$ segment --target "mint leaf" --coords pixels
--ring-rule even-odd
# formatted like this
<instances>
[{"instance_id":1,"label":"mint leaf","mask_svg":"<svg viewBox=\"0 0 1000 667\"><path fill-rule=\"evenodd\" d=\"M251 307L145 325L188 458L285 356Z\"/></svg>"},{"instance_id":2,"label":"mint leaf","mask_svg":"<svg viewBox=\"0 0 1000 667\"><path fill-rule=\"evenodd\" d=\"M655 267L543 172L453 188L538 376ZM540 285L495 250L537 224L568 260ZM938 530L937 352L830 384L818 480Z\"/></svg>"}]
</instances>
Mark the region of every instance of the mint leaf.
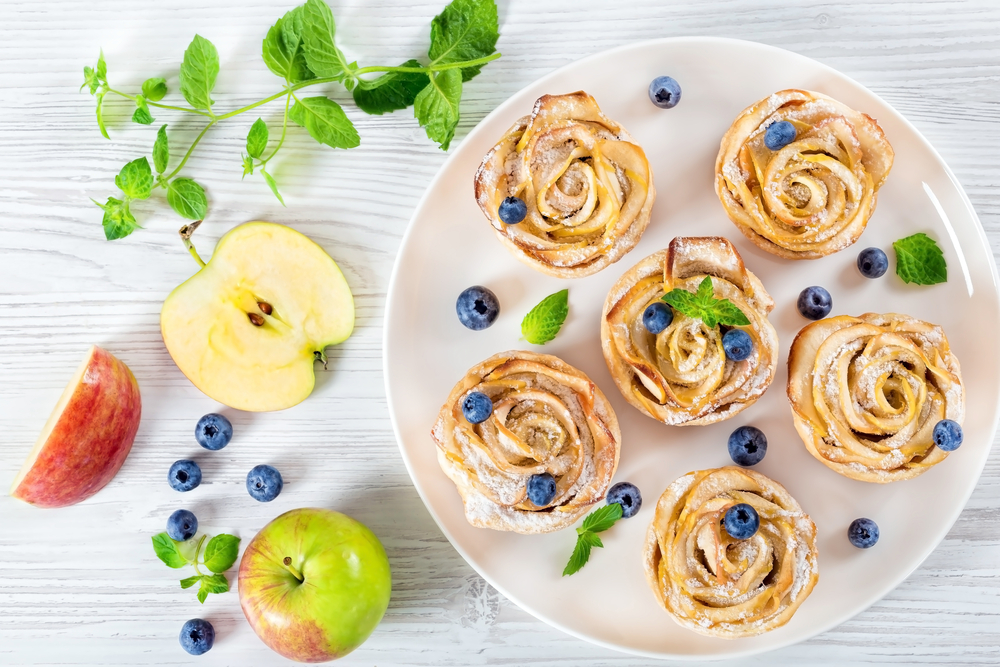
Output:
<instances>
[{"instance_id":1,"label":"mint leaf","mask_svg":"<svg viewBox=\"0 0 1000 667\"><path fill-rule=\"evenodd\" d=\"M229 569L236 562L240 538L227 534L221 534L212 538L205 547L204 556L204 565L214 573L222 573Z\"/></svg>"},{"instance_id":2,"label":"mint leaf","mask_svg":"<svg viewBox=\"0 0 1000 667\"><path fill-rule=\"evenodd\" d=\"M416 97L414 103L414 114L430 139L437 142L442 150L447 150L454 135L459 119L459 106L462 90L462 76L459 70L452 69L435 73L430 79L429 83Z\"/></svg>"},{"instance_id":3,"label":"mint leaf","mask_svg":"<svg viewBox=\"0 0 1000 667\"><path fill-rule=\"evenodd\" d=\"M156 120L150 114L146 100L142 95L137 95L135 100L137 107L132 116L132 121L139 124L148 125Z\"/></svg>"},{"instance_id":4,"label":"mint leaf","mask_svg":"<svg viewBox=\"0 0 1000 667\"><path fill-rule=\"evenodd\" d=\"M302 8L302 28L301 37L305 57L309 70L319 77L332 78L343 83L349 89L354 87L354 79L348 80L352 67L335 43L335 20L329 6L321 0L308 0Z\"/></svg>"},{"instance_id":5,"label":"mint leaf","mask_svg":"<svg viewBox=\"0 0 1000 667\"><path fill-rule=\"evenodd\" d=\"M744 326L750 323L748 318L737 306L727 299L715 299L713 295L713 286L711 276L706 276L699 285L695 294L683 289L675 288L661 298L676 310L693 319L701 319L709 328L713 328L720 324L731 326Z\"/></svg>"},{"instance_id":6,"label":"mint leaf","mask_svg":"<svg viewBox=\"0 0 1000 667\"><path fill-rule=\"evenodd\" d=\"M165 123L158 131L155 141L152 154L155 168L158 174L162 174L167 168L169 161L169 148L168 139L166 131L167 126Z\"/></svg>"},{"instance_id":7,"label":"mint leaf","mask_svg":"<svg viewBox=\"0 0 1000 667\"><path fill-rule=\"evenodd\" d=\"M129 235L139 226L130 212L128 202L110 196L105 204L101 204L95 200L90 199L105 212L102 222L107 240L115 240Z\"/></svg>"},{"instance_id":8,"label":"mint leaf","mask_svg":"<svg viewBox=\"0 0 1000 667\"><path fill-rule=\"evenodd\" d=\"M221 574L215 574L211 576L206 575L201 578L201 584L197 595L199 602L203 604L209 594L223 593L229 590L228 580Z\"/></svg>"},{"instance_id":9,"label":"mint leaf","mask_svg":"<svg viewBox=\"0 0 1000 667\"><path fill-rule=\"evenodd\" d=\"M314 139L320 143L336 148L354 148L360 144L360 138L355 128L339 104L325 97L299 98L289 113L289 118L297 124L305 128Z\"/></svg>"},{"instance_id":10,"label":"mint leaf","mask_svg":"<svg viewBox=\"0 0 1000 667\"><path fill-rule=\"evenodd\" d=\"M553 340L558 333L568 314L568 290L564 289L546 297L533 308L523 319L521 325L521 334L529 343L541 345Z\"/></svg>"},{"instance_id":11,"label":"mint leaf","mask_svg":"<svg viewBox=\"0 0 1000 667\"><path fill-rule=\"evenodd\" d=\"M578 535L577 541L569 561L563 571L561 576L568 576L574 574L580 570L589 560L591 553L593 547L603 547L601 540L596 534L586 531Z\"/></svg>"},{"instance_id":12,"label":"mint leaf","mask_svg":"<svg viewBox=\"0 0 1000 667\"><path fill-rule=\"evenodd\" d=\"M456 63L485 57L494 53L496 43L499 37L497 8L494 0L454 0L431 22L431 43L429 54L433 65ZM462 81L469 81L481 71L482 65L462 69Z\"/></svg>"},{"instance_id":13,"label":"mint leaf","mask_svg":"<svg viewBox=\"0 0 1000 667\"><path fill-rule=\"evenodd\" d=\"M129 199L147 199L152 192L153 180L151 169L146 157L141 157L126 164L115 178L115 183Z\"/></svg>"},{"instance_id":14,"label":"mint leaf","mask_svg":"<svg viewBox=\"0 0 1000 667\"><path fill-rule=\"evenodd\" d=\"M150 78L143 82L142 87L142 95L148 100L157 102L163 99L167 92L166 80L161 77Z\"/></svg>"},{"instance_id":15,"label":"mint leaf","mask_svg":"<svg viewBox=\"0 0 1000 667\"><path fill-rule=\"evenodd\" d=\"M947 282L947 266L941 249L932 238L923 233L918 233L893 242L893 246L896 256L896 274L906 283L911 283L923 285L930 285Z\"/></svg>"},{"instance_id":16,"label":"mint leaf","mask_svg":"<svg viewBox=\"0 0 1000 667\"><path fill-rule=\"evenodd\" d=\"M745 326L750 324L749 320L743 312L737 306L727 299L718 300L714 306L715 312L715 316L719 324L730 326Z\"/></svg>"},{"instance_id":17,"label":"mint leaf","mask_svg":"<svg viewBox=\"0 0 1000 667\"><path fill-rule=\"evenodd\" d=\"M204 189L193 180L186 178L177 178L170 182L167 192L168 203L175 212L182 217L193 220L200 220L204 218L207 212L207 199Z\"/></svg>"},{"instance_id":18,"label":"mint leaf","mask_svg":"<svg viewBox=\"0 0 1000 667\"><path fill-rule=\"evenodd\" d=\"M84 75L85 79L83 84L81 85L80 90L87 86L91 95L94 95L100 84L94 69L88 66L84 66Z\"/></svg>"},{"instance_id":19,"label":"mint leaf","mask_svg":"<svg viewBox=\"0 0 1000 667\"><path fill-rule=\"evenodd\" d=\"M296 7L288 12L270 28L262 44L262 53L264 62L273 73L291 83L297 83L315 78L315 74L310 70L306 60L302 35L303 31L303 7Z\"/></svg>"},{"instance_id":20,"label":"mint leaf","mask_svg":"<svg viewBox=\"0 0 1000 667\"><path fill-rule=\"evenodd\" d=\"M110 139L103 120L103 100L106 94L105 89L96 94L96 115L99 128L102 134L106 139Z\"/></svg>"},{"instance_id":21,"label":"mint leaf","mask_svg":"<svg viewBox=\"0 0 1000 667\"><path fill-rule=\"evenodd\" d=\"M618 502L607 504L591 513L583 521L582 527L577 530L581 533L587 531L595 533L605 531L614 525L616 521L622 517L623 508Z\"/></svg>"},{"instance_id":22,"label":"mint leaf","mask_svg":"<svg viewBox=\"0 0 1000 667\"><path fill-rule=\"evenodd\" d=\"M188 564L188 560L181 555L177 548L177 542L171 539L165 531L152 537L152 544L157 557L167 566L175 569L180 568ZM113 198L109 198L109 205L110 203Z\"/></svg>"},{"instance_id":23,"label":"mint leaf","mask_svg":"<svg viewBox=\"0 0 1000 667\"><path fill-rule=\"evenodd\" d=\"M282 205L285 206L282 196L278 190L276 182L270 174L262 169L261 172L262 175L272 192Z\"/></svg>"},{"instance_id":24,"label":"mint leaf","mask_svg":"<svg viewBox=\"0 0 1000 667\"><path fill-rule=\"evenodd\" d=\"M217 50L211 42L197 34L184 54L179 74L181 92L187 102L197 109L210 110L213 103L210 94L214 87L219 70L219 60Z\"/></svg>"},{"instance_id":25,"label":"mint leaf","mask_svg":"<svg viewBox=\"0 0 1000 667\"><path fill-rule=\"evenodd\" d=\"M197 575L180 580L180 584L183 590L192 587L203 579L204 575Z\"/></svg>"},{"instance_id":26,"label":"mint leaf","mask_svg":"<svg viewBox=\"0 0 1000 667\"><path fill-rule=\"evenodd\" d=\"M611 527L621 518L623 509L619 503L610 503L596 510L588 515L577 529L578 536L576 545L568 563L563 572L563 576L572 575L581 569L588 561L593 547L603 548L603 543L597 533L605 531Z\"/></svg>"},{"instance_id":27,"label":"mint leaf","mask_svg":"<svg viewBox=\"0 0 1000 667\"><path fill-rule=\"evenodd\" d=\"M252 175L254 170L255 163L253 158L247 155L242 155L241 153L242 157L243 174L242 177L244 180L247 175Z\"/></svg>"},{"instance_id":28,"label":"mint leaf","mask_svg":"<svg viewBox=\"0 0 1000 667\"><path fill-rule=\"evenodd\" d=\"M361 110L368 114L379 115L406 108L412 105L420 91L430 83L427 73L412 73L390 72L375 79L358 85L353 92L354 101ZM411 59L401 64L400 67L421 67L419 61Z\"/></svg>"},{"instance_id":29,"label":"mint leaf","mask_svg":"<svg viewBox=\"0 0 1000 667\"><path fill-rule=\"evenodd\" d=\"M247 136L246 144L247 152L252 158L260 158L267 146L269 133L266 123L259 117L251 127Z\"/></svg>"},{"instance_id":30,"label":"mint leaf","mask_svg":"<svg viewBox=\"0 0 1000 667\"><path fill-rule=\"evenodd\" d=\"M107 85L107 69L105 60L103 54L103 50L100 50L95 72L97 79L103 84Z\"/></svg>"}]
</instances>

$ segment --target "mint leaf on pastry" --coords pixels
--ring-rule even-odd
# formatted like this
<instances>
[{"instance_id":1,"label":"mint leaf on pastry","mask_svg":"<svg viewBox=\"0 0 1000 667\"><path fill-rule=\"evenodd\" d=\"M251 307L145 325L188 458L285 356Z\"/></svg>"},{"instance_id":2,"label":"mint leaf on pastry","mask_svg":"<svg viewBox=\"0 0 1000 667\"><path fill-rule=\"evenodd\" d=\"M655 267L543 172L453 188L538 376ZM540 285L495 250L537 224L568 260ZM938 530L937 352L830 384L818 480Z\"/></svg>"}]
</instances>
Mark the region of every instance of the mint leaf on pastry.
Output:
<instances>
[{"instance_id":1,"label":"mint leaf on pastry","mask_svg":"<svg viewBox=\"0 0 1000 667\"><path fill-rule=\"evenodd\" d=\"M697 293L692 293L686 290L678 288L673 289L661 299L667 303L675 309L690 318L702 320L706 326L713 328L721 324L729 326L745 326L751 323L743 312L728 299L714 299L712 281L710 276L706 276L698 287Z\"/></svg>"},{"instance_id":2,"label":"mint leaf on pastry","mask_svg":"<svg viewBox=\"0 0 1000 667\"><path fill-rule=\"evenodd\" d=\"M579 571L589 560L593 547L603 548L603 543L597 533L605 531L611 527L622 517L623 509L621 504L614 502L608 504L589 514L584 520L582 525L577 528L577 542L569 561L563 571L563 576L571 575Z\"/></svg>"},{"instance_id":3,"label":"mint leaf on pastry","mask_svg":"<svg viewBox=\"0 0 1000 667\"><path fill-rule=\"evenodd\" d=\"M522 320L521 329L522 335L529 343L541 345L553 340L558 333L568 314L568 290L564 289L546 297L533 308Z\"/></svg>"},{"instance_id":4,"label":"mint leaf on pastry","mask_svg":"<svg viewBox=\"0 0 1000 667\"><path fill-rule=\"evenodd\" d=\"M934 240L923 233L918 233L893 242L893 246L896 256L896 273L904 282L925 285L943 283L947 281L947 266L941 249Z\"/></svg>"}]
</instances>

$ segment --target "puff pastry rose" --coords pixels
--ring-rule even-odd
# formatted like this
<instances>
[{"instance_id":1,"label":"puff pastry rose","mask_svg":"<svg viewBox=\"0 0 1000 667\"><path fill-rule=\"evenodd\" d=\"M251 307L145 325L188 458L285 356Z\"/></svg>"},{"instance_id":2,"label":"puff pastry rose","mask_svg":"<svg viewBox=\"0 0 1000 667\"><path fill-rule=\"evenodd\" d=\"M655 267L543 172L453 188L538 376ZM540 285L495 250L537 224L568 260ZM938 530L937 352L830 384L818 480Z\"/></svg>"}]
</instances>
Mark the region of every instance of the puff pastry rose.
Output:
<instances>
[{"instance_id":1,"label":"puff pastry rose","mask_svg":"<svg viewBox=\"0 0 1000 667\"><path fill-rule=\"evenodd\" d=\"M876 195L892 167L894 152L876 120L818 92L791 89L779 91L745 109L723 137L716 163L716 191L729 217L748 238L764 250L787 259L813 259L836 252L854 243L863 231L876 205ZM791 142L781 147L782 139L773 144L778 150L773 150L764 142L769 126L785 121Z\"/></svg>"},{"instance_id":2,"label":"puff pastry rose","mask_svg":"<svg viewBox=\"0 0 1000 667\"><path fill-rule=\"evenodd\" d=\"M621 126L604 115L591 95L582 91L564 95L545 95L538 99L530 116L521 117L484 159L475 176L475 197L502 243L523 262L544 273L563 278L575 278L590 275L615 262L634 247L648 224L655 195L650 168L644 152ZM505 224L498 215L500 203L507 197L518 197L527 205L527 217L515 224Z\"/></svg>"},{"instance_id":3,"label":"puff pastry rose","mask_svg":"<svg viewBox=\"0 0 1000 667\"><path fill-rule=\"evenodd\" d=\"M813 322L801 330L792 344L789 355L788 394L797 431L811 454L831 469L850 478L869 482L886 483L915 477L946 458L948 453L936 447L932 437L934 426L944 418L961 424L965 416L964 393L959 362L952 352L942 328L905 315L868 313L858 317L840 316Z\"/></svg>"},{"instance_id":4,"label":"puff pastry rose","mask_svg":"<svg viewBox=\"0 0 1000 667\"><path fill-rule=\"evenodd\" d=\"M619 461L621 435L615 413L602 392L585 374L554 356L520 351L499 353L472 368L451 392L432 431L442 469L458 488L468 521L475 526L527 534L551 532L571 525L604 497ZM461 403L472 392L482 392L492 399L493 411L489 418L476 425L466 420ZM532 475L552 474L556 483L555 496L545 506L537 506L527 497L527 484Z\"/></svg>"},{"instance_id":5,"label":"puff pastry rose","mask_svg":"<svg viewBox=\"0 0 1000 667\"><path fill-rule=\"evenodd\" d=\"M811 592L818 579L818 559L815 524L780 484L752 470L729 467L689 473L670 484L658 501L643 551L647 581L660 603L678 624L702 634L723 638L755 636L784 625ZM756 533L746 540L734 540L721 525L728 508L743 502L756 509L760 524Z\"/></svg>"},{"instance_id":6,"label":"puff pastry rose","mask_svg":"<svg viewBox=\"0 0 1000 667\"><path fill-rule=\"evenodd\" d=\"M666 250L654 253L626 272L609 293L604 306L601 327L602 350L613 379L628 402L646 414L668 425L706 425L730 418L756 401L773 380L778 354L778 336L766 317L775 305L759 280L745 267L739 253L729 241L720 237L676 237ZM643 325L643 312L675 288L695 293L708 276L714 298L729 300L750 322L742 327L710 326L701 319L687 316L675 308L670 326L655 335ZM738 362L727 358L722 342L724 331L733 328L743 329L754 343L749 358Z\"/></svg>"}]
</instances>

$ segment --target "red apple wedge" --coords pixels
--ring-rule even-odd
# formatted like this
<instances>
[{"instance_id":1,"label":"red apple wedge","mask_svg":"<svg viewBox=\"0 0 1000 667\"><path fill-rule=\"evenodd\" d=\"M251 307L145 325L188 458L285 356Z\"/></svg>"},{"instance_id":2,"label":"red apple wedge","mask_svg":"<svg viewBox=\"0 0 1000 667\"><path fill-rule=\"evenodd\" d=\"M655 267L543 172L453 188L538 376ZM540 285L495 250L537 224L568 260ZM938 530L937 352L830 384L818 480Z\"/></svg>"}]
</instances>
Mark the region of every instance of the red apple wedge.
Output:
<instances>
[{"instance_id":1,"label":"red apple wedge","mask_svg":"<svg viewBox=\"0 0 1000 667\"><path fill-rule=\"evenodd\" d=\"M116 357L99 347L93 346L63 393L11 488L11 496L36 506L50 508L72 505L90 497L111 481L123 464L131 448L140 422L141 406L139 387L129 368Z\"/></svg>"}]
</instances>

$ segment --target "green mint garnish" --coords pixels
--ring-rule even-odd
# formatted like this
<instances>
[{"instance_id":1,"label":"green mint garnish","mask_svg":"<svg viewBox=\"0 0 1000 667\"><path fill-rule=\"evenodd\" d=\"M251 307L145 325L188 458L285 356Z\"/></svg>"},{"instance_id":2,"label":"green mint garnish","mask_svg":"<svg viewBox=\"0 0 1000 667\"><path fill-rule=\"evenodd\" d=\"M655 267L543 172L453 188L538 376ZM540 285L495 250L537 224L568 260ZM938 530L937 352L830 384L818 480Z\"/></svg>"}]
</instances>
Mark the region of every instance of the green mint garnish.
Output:
<instances>
[{"instance_id":1,"label":"green mint garnish","mask_svg":"<svg viewBox=\"0 0 1000 667\"><path fill-rule=\"evenodd\" d=\"M176 569L189 565L193 566L197 574L180 580L181 589L187 589L200 584L197 596L200 602L204 603L209 594L222 593L229 590L229 582L223 573L234 565L237 557L240 538L226 534L221 534L212 538L205 547L203 558L199 559L206 536L202 536L194 548L194 555L190 558L186 557L180 548L183 543L174 540L166 532L153 536L152 541L156 556L169 567ZM198 566L206 566L213 574L203 574Z\"/></svg>"},{"instance_id":2,"label":"green mint garnish","mask_svg":"<svg viewBox=\"0 0 1000 667\"><path fill-rule=\"evenodd\" d=\"M214 102L210 96L215 84L219 69L219 59L217 50L210 41L199 35L195 35L193 40L185 52L179 75L181 93L185 99L194 109L209 110Z\"/></svg>"},{"instance_id":3,"label":"green mint garnish","mask_svg":"<svg viewBox=\"0 0 1000 667\"><path fill-rule=\"evenodd\" d=\"M720 324L731 326L744 326L751 323L746 316L737 306L727 299L714 299L712 280L710 276L706 276L699 285L696 294L683 289L675 288L661 298L676 310L691 318L702 320L708 328L713 328Z\"/></svg>"},{"instance_id":4,"label":"green mint garnish","mask_svg":"<svg viewBox=\"0 0 1000 667\"><path fill-rule=\"evenodd\" d=\"M144 97L149 101L158 102L166 95L168 89L164 78L159 77L150 78L143 82L141 89Z\"/></svg>"},{"instance_id":5,"label":"green mint garnish","mask_svg":"<svg viewBox=\"0 0 1000 667\"><path fill-rule=\"evenodd\" d=\"M266 123L259 117L251 127L248 133L246 141L246 149L249 156L253 158L260 158L266 149L269 137L269 132Z\"/></svg>"},{"instance_id":6,"label":"green mint garnish","mask_svg":"<svg viewBox=\"0 0 1000 667\"><path fill-rule=\"evenodd\" d=\"M561 574L565 576L574 574L581 569L589 560L593 547L603 548L603 544L597 533L605 531L614 525L622 516L622 506L618 503L610 503L589 514L584 520L582 526L577 528L578 535L576 544L569 561Z\"/></svg>"},{"instance_id":7,"label":"green mint garnish","mask_svg":"<svg viewBox=\"0 0 1000 667\"><path fill-rule=\"evenodd\" d=\"M568 314L568 290L564 289L546 297L533 308L523 319L521 325L522 336L530 343L539 345L544 344L554 339L558 333Z\"/></svg>"},{"instance_id":8,"label":"green mint garnish","mask_svg":"<svg viewBox=\"0 0 1000 667\"><path fill-rule=\"evenodd\" d=\"M169 163L169 145L166 131L167 125L162 125L158 131L154 144L152 155L155 168L158 174L162 174L166 169Z\"/></svg>"},{"instance_id":9,"label":"green mint garnish","mask_svg":"<svg viewBox=\"0 0 1000 667\"><path fill-rule=\"evenodd\" d=\"M918 233L893 242L893 246L896 256L896 274L906 283L913 283L923 285L930 285L947 282L947 266L941 249L934 240L923 233Z\"/></svg>"}]
</instances>

